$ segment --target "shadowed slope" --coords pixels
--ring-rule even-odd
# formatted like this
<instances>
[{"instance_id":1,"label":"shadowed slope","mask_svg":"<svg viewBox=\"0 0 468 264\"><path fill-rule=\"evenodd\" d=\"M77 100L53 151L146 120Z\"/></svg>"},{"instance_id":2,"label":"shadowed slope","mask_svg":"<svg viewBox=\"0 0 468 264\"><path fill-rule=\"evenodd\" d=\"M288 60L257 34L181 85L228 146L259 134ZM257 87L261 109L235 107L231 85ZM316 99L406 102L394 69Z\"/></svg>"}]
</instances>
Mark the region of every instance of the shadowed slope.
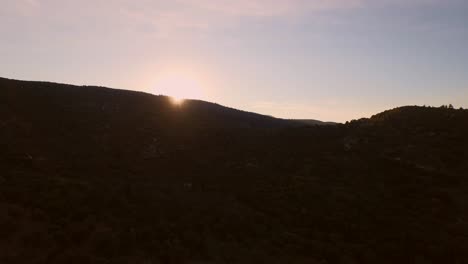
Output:
<instances>
[{"instance_id":1,"label":"shadowed slope","mask_svg":"<svg viewBox=\"0 0 468 264\"><path fill-rule=\"evenodd\" d=\"M189 101L180 107L172 105L167 97L94 87L79 87L50 83L24 82L0 79L0 252L0 263L335 263L463 263L468 261L468 205L468 161L468 116L466 110L412 107L398 108L369 118L333 126L298 126L286 121L230 109L204 102Z\"/></svg>"}]
</instances>

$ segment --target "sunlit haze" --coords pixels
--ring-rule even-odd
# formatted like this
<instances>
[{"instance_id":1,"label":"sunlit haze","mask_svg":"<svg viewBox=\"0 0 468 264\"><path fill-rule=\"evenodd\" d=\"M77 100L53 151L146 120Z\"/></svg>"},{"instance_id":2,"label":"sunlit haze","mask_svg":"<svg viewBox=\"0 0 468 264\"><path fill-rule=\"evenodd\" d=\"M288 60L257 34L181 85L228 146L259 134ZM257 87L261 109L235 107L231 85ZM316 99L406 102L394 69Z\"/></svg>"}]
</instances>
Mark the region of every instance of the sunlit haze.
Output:
<instances>
[{"instance_id":1,"label":"sunlit haze","mask_svg":"<svg viewBox=\"0 0 468 264\"><path fill-rule=\"evenodd\" d=\"M165 94L179 99L192 98L210 101L236 108L284 118L306 118L330 121L343 121L367 116L392 107L411 104L438 106L451 103L457 107L468 107L468 5L467 0L290 0L240 0L236 1L214 0L145 1L141 0L0 0L0 76L26 80L43 80L82 85L97 85L143 91L155 94Z\"/></svg>"}]
</instances>

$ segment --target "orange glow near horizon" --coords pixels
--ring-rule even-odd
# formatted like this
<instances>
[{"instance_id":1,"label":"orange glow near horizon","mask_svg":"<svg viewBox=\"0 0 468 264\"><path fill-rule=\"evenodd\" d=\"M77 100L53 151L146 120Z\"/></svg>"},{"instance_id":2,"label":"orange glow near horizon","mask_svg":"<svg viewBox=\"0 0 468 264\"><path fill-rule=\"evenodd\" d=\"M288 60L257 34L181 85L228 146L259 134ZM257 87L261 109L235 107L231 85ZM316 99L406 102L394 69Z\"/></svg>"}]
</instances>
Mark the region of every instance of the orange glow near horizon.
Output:
<instances>
[{"instance_id":1,"label":"orange glow near horizon","mask_svg":"<svg viewBox=\"0 0 468 264\"><path fill-rule=\"evenodd\" d=\"M184 103L185 99L177 97L171 96L171 102L175 105L182 105Z\"/></svg>"},{"instance_id":2,"label":"orange glow near horizon","mask_svg":"<svg viewBox=\"0 0 468 264\"><path fill-rule=\"evenodd\" d=\"M185 99L203 99L205 94L205 88L203 83L200 78L194 74L181 71L174 71L161 74L156 78L154 86L154 93L169 96L172 98L172 102L177 105L183 104Z\"/></svg>"}]
</instances>

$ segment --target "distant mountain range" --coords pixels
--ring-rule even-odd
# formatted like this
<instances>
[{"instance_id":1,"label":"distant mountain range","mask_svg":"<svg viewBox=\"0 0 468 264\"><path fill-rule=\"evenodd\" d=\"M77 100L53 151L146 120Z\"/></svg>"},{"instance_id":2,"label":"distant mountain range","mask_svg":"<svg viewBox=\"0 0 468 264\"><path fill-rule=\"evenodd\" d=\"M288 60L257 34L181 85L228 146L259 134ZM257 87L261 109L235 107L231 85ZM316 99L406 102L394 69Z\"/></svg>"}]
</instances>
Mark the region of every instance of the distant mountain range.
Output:
<instances>
[{"instance_id":1,"label":"distant mountain range","mask_svg":"<svg viewBox=\"0 0 468 264\"><path fill-rule=\"evenodd\" d=\"M468 176L468 110L439 107L404 106L344 124L305 120L285 120L229 108L202 101L188 100L181 106L173 105L168 97L108 88L0 79L0 263L338 263L468 263Z\"/></svg>"},{"instance_id":2,"label":"distant mountain range","mask_svg":"<svg viewBox=\"0 0 468 264\"><path fill-rule=\"evenodd\" d=\"M306 125L335 125L339 123L333 122L327 122L311 119L296 119L292 121L294 121L302 123Z\"/></svg>"}]
</instances>

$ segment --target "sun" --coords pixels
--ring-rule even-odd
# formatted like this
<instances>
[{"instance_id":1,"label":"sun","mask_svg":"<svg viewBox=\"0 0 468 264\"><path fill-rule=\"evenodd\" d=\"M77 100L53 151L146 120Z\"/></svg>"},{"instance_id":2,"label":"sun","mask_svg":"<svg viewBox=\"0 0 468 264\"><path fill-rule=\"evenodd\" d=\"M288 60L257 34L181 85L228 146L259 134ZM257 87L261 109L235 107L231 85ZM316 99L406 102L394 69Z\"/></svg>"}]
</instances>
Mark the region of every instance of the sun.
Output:
<instances>
[{"instance_id":1,"label":"sun","mask_svg":"<svg viewBox=\"0 0 468 264\"><path fill-rule=\"evenodd\" d=\"M176 105L182 105L185 99L184 98L174 97L176 96L171 96L171 102Z\"/></svg>"},{"instance_id":2,"label":"sun","mask_svg":"<svg viewBox=\"0 0 468 264\"><path fill-rule=\"evenodd\" d=\"M183 103L185 99L202 99L204 96L204 87L201 81L195 75L187 73L179 72L168 72L170 73L165 73L158 76L155 83L154 88L155 93L169 96L172 98L172 102L176 105L179 105Z\"/></svg>"}]
</instances>

